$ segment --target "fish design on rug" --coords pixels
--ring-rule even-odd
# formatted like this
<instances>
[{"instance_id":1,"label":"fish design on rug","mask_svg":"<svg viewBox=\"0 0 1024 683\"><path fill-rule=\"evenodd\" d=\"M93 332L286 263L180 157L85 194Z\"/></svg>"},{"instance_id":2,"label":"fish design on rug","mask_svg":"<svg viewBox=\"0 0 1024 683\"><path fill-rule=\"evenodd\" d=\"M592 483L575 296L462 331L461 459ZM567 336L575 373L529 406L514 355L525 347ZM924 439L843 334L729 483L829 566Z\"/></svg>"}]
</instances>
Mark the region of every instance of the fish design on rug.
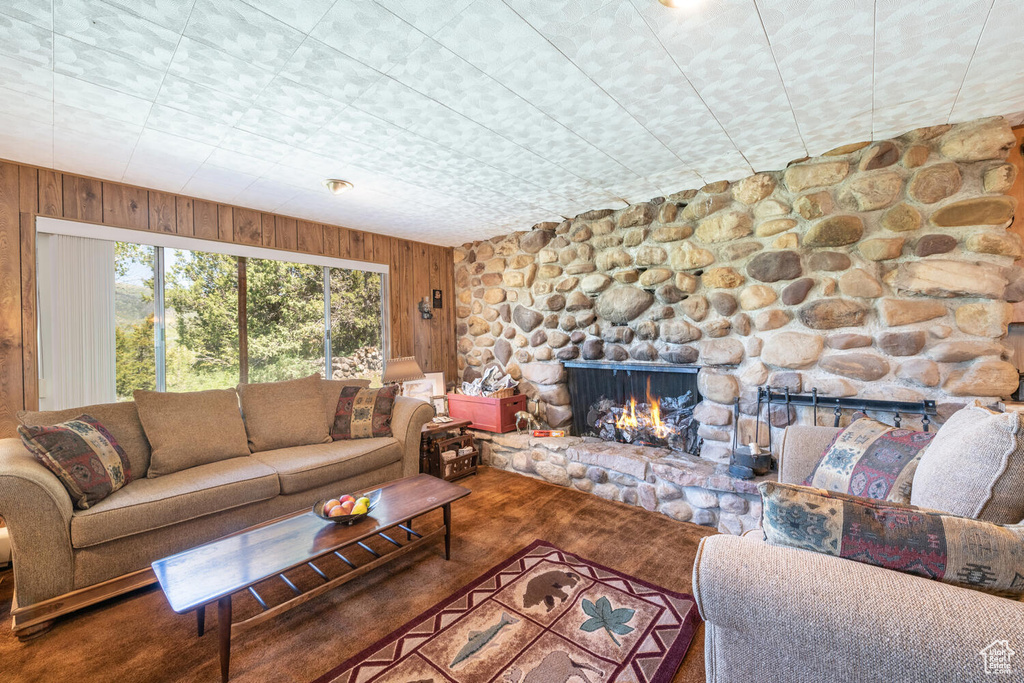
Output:
<instances>
[{"instance_id":1,"label":"fish design on rug","mask_svg":"<svg viewBox=\"0 0 1024 683\"><path fill-rule=\"evenodd\" d=\"M476 654L491 642L504 627L517 623L520 621L511 617L506 613L502 612L499 622L490 627L484 631L473 631L469 633L467 644L460 650L448 668L454 668L455 666Z\"/></svg>"}]
</instances>

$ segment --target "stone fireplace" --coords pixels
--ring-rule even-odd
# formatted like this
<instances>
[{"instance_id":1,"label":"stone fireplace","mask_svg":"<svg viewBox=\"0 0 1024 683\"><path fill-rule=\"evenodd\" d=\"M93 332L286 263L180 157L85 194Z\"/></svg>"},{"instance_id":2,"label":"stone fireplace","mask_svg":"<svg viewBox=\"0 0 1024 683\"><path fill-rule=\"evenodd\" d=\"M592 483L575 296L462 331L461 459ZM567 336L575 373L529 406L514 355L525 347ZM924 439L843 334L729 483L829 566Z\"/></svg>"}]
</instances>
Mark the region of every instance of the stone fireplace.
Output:
<instances>
[{"instance_id":1,"label":"stone fireplace","mask_svg":"<svg viewBox=\"0 0 1024 683\"><path fill-rule=\"evenodd\" d=\"M1008 194L1018 171L1005 160L1015 138L1008 123L999 117L915 130L892 139L843 145L818 157L796 160L781 170L715 182L622 207L597 210L456 248L458 366L464 379L473 379L488 364L498 364L518 380L540 419L552 427L583 431L562 362L649 363L699 368L695 379L700 400L694 411L703 443L697 469L727 462L734 428L745 444L791 422L811 423L811 410L799 407L757 414L757 387L764 385L823 396L937 402L937 423L974 397L990 402L1014 393L1020 380L1005 338L1014 302L1024 301L1024 271L1014 263L1024 254L1022 238L1007 230L1017 206ZM522 445L540 468L521 460L516 468L512 451L497 443L495 464L602 494L612 475L636 486L619 486L618 499L641 504L651 492L634 472L590 476L586 456L569 454L570 446ZM731 513L718 505L721 492L744 494L709 470L702 480L717 506L698 508L711 497L694 494L691 509L712 509L720 528ZM657 490L661 477L649 460L644 475ZM673 490L663 487L670 498L646 499L657 510L672 501ZM733 403L739 398L740 416L734 425Z\"/></svg>"},{"instance_id":2,"label":"stone fireplace","mask_svg":"<svg viewBox=\"0 0 1024 683\"><path fill-rule=\"evenodd\" d=\"M693 409L700 400L696 379L699 367L633 362L565 361L573 416L572 433L630 444L662 447L699 456L698 422L693 418Z\"/></svg>"}]
</instances>

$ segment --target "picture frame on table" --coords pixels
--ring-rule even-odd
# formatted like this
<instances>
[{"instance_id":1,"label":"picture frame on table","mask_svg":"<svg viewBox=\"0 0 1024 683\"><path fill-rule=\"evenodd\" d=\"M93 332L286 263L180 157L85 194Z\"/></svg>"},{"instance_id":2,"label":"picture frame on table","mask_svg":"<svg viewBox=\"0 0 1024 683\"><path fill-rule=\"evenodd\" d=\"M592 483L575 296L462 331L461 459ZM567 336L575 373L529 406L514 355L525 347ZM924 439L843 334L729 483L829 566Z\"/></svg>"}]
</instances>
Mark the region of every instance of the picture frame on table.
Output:
<instances>
[{"instance_id":1,"label":"picture frame on table","mask_svg":"<svg viewBox=\"0 0 1024 683\"><path fill-rule=\"evenodd\" d=\"M426 373L423 379L408 381L402 383L402 396L414 398L433 404L438 415L447 414L447 407L444 376L444 372L436 372L432 373Z\"/></svg>"}]
</instances>

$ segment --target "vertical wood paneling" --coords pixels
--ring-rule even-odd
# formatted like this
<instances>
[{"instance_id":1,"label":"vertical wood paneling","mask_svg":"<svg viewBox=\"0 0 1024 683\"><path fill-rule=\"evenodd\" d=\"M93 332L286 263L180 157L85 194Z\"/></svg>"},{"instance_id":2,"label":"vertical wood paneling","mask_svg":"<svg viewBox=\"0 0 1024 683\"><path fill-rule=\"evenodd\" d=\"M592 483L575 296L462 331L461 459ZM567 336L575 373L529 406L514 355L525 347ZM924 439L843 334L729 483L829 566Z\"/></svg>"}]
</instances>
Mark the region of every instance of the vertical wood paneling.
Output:
<instances>
[{"instance_id":1,"label":"vertical wood paneling","mask_svg":"<svg viewBox=\"0 0 1024 683\"><path fill-rule=\"evenodd\" d=\"M218 228L217 239L221 241L230 242L234 241L234 229L233 208L226 205L217 205L218 221Z\"/></svg>"},{"instance_id":2,"label":"vertical wood paneling","mask_svg":"<svg viewBox=\"0 0 1024 683\"><path fill-rule=\"evenodd\" d=\"M342 229L336 226L323 225L323 233L324 255L332 257L341 257L340 241Z\"/></svg>"},{"instance_id":3,"label":"vertical wood paneling","mask_svg":"<svg viewBox=\"0 0 1024 683\"><path fill-rule=\"evenodd\" d=\"M261 214L255 210L239 208L233 208L233 228L234 242L247 245L258 246L262 244L262 221Z\"/></svg>"},{"instance_id":4,"label":"vertical wood paneling","mask_svg":"<svg viewBox=\"0 0 1024 683\"><path fill-rule=\"evenodd\" d=\"M193 236L194 224L194 214L193 199L179 196L176 199L176 224L175 231L178 235L187 236Z\"/></svg>"},{"instance_id":5,"label":"vertical wood paneling","mask_svg":"<svg viewBox=\"0 0 1024 683\"><path fill-rule=\"evenodd\" d=\"M93 222L101 222L103 218L102 191L102 183L97 180L72 176L63 176L63 218L82 220Z\"/></svg>"},{"instance_id":6,"label":"vertical wood paneling","mask_svg":"<svg viewBox=\"0 0 1024 683\"><path fill-rule=\"evenodd\" d=\"M144 230L149 230L149 193L144 189L112 183L103 183L102 195L103 201L103 222L109 225Z\"/></svg>"},{"instance_id":7,"label":"vertical wood paneling","mask_svg":"<svg viewBox=\"0 0 1024 683\"><path fill-rule=\"evenodd\" d=\"M149 205L149 229L153 231L173 234L177 232L177 204L175 195L162 192L152 191L148 193Z\"/></svg>"},{"instance_id":8,"label":"vertical wood paneling","mask_svg":"<svg viewBox=\"0 0 1024 683\"><path fill-rule=\"evenodd\" d=\"M392 356L416 355L425 371L444 370L449 381L455 379L454 298L452 251L376 234L311 222L150 190L27 166L0 162L0 436L14 435L14 412L38 406L38 363L36 341L34 214L103 223L114 226L174 233L190 237L276 247L280 249L384 263L390 265L390 349ZM445 292L445 307L430 321L422 320L416 308L417 301L439 287Z\"/></svg>"},{"instance_id":9,"label":"vertical wood paneling","mask_svg":"<svg viewBox=\"0 0 1024 683\"><path fill-rule=\"evenodd\" d=\"M274 247L276 238L276 228L275 215L268 213L263 213L261 216L261 245L267 247Z\"/></svg>"},{"instance_id":10,"label":"vertical wood paneling","mask_svg":"<svg viewBox=\"0 0 1024 683\"><path fill-rule=\"evenodd\" d=\"M324 254L323 233L323 228L321 224L304 221L297 221L297 251L314 254Z\"/></svg>"},{"instance_id":11,"label":"vertical wood paneling","mask_svg":"<svg viewBox=\"0 0 1024 683\"><path fill-rule=\"evenodd\" d=\"M7 163L0 163L0 436L14 436L15 414L24 405L22 303L21 252L20 193L19 166Z\"/></svg>"},{"instance_id":12,"label":"vertical wood paneling","mask_svg":"<svg viewBox=\"0 0 1024 683\"><path fill-rule=\"evenodd\" d=\"M20 193L19 210L24 213L34 214L38 212L38 204L39 200L38 191L38 171L35 167L21 166L19 173Z\"/></svg>"},{"instance_id":13,"label":"vertical wood paneling","mask_svg":"<svg viewBox=\"0 0 1024 683\"><path fill-rule=\"evenodd\" d=\"M364 234L360 231L350 231L349 259L350 258L357 260L364 260Z\"/></svg>"},{"instance_id":14,"label":"vertical wood paneling","mask_svg":"<svg viewBox=\"0 0 1024 683\"><path fill-rule=\"evenodd\" d=\"M196 199L193 202L193 235L198 238L214 240L218 239L218 206L211 202Z\"/></svg>"},{"instance_id":15,"label":"vertical wood paneling","mask_svg":"<svg viewBox=\"0 0 1024 683\"><path fill-rule=\"evenodd\" d=\"M63 217L63 201L62 174L53 171L38 169L38 214L57 217Z\"/></svg>"},{"instance_id":16,"label":"vertical wood paneling","mask_svg":"<svg viewBox=\"0 0 1024 683\"><path fill-rule=\"evenodd\" d=\"M277 248L292 251L297 251L297 222L294 218L277 217L276 222L276 234L275 236Z\"/></svg>"},{"instance_id":17,"label":"vertical wood paneling","mask_svg":"<svg viewBox=\"0 0 1024 683\"><path fill-rule=\"evenodd\" d=\"M36 332L37 326L36 293L36 266L35 235L33 216L27 213L20 213L21 264L22 327L24 404L25 409L37 411L39 399L38 376L38 353Z\"/></svg>"}]
</instances>

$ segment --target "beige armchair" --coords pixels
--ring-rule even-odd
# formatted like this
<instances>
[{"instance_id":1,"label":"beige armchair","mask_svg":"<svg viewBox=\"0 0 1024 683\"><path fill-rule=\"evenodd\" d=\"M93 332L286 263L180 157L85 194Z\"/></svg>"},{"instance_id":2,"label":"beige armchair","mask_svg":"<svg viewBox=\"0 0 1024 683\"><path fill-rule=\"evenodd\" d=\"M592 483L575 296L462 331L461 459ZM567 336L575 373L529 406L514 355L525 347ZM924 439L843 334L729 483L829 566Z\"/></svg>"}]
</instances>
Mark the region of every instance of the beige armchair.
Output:
<instances>
[{"instance_id":1,"label":"beige armchair","mask_svg":"<svg viewBox=\"0 0 1024 683\"><path fill-rule=\"evenodd\" d=\"M1024 680L1024 603L844 559L796 549L767 545L756 533L743 537L719 534L702 540L693 569L693 590L701 614L706 623L705 646L707 683L776 682L843 683L949 683L987 680L983 650L995 641L1007 641L1018 653L1013 676L991 677L996 680ZM801 484L837 430L824 427L791 427L786 430L780 452L780 481Z\"/></svg>"}]
</instances>

